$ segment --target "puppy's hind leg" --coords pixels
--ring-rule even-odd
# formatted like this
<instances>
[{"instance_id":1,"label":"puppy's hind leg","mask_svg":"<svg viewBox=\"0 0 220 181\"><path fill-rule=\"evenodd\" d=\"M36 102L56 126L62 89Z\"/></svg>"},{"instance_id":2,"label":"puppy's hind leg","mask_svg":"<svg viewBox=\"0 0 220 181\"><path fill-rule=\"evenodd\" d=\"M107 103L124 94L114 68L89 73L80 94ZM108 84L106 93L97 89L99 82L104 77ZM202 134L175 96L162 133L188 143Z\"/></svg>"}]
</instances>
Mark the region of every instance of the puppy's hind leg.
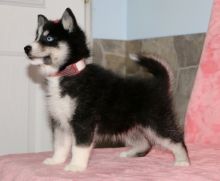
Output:
<instances>
[{"instance_id":1,"label":"puppy's hind leg","mask_svg":"<svg viewBox=\"0 0 220 181\"><path fill-rule=\"evenodd\" d=\"M151 144L150 143L144 136L145 135L137 135L139 136L135 135L134 137L134 134L132 138L132 136L127 138L126 141L126 145L133 147L129 150L125 152L122 152L120 155L120 157L139 157L144 156L149 152L151 148Z\"/></svg>"},{"instance_id":2,"label":"puppy's hind leg","mask_svg":"<svg viewBox=\"0 0 220 181\"><path fill-rule=\"evenodd\" d=\"M157 140L160 145L165 148L171 151L173 154L175 158L175 162L174 165L177 166L189 166L190 164L186 148L184 142L175 142L173 141L169 138L160 138Z\"/></svg>"}]
</instances>

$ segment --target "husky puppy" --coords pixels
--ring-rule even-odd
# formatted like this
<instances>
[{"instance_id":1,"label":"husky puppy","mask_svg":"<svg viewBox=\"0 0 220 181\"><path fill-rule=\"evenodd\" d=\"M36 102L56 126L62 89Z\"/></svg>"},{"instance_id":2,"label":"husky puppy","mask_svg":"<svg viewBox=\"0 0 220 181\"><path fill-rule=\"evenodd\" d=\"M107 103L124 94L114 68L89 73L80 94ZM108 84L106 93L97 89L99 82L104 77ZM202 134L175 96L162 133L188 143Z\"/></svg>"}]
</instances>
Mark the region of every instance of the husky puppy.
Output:
<instances>
[{"instance_id":1,"label":"husky puppy","mask_svg":"<svg viewBox=\"0 0 220 181\"><path fill-rule=\"evenodd\" d=\"M97 141L104 139L119 140L132 148L128 151L120 153L120 157L133 157L143 155L149 151L154 144L159 145L169 150L174 154L175 160L175 165L184 166L190 165L185 144L183 132L177 125L175 114L173 110L172 97L170 89L170 77L166 67L161 63L153 58L149 58L138 55L134 55L130 58L148 70L153 75L145 78L135 77L125 77L117 75L94 64L85 64L85 60L90 56L89 50L86 43L86 38L84 33L79 26L74 15L68 7L63 14L61 19L56 21L51 21L42 15L38 15L38 24L35 41L32 44L25 46L24 50L30 60L31 64L38 65L41 73L47 81L47 89L46 98L49 114L52 121L54 137L54 153L52 157L47 159L42 163L50 165L59 164L65 161L70 151L72 152L72 158L69 164L64 169L68 171L82 171L86 169L92 148Z\"/></svg>"}]
</instances>

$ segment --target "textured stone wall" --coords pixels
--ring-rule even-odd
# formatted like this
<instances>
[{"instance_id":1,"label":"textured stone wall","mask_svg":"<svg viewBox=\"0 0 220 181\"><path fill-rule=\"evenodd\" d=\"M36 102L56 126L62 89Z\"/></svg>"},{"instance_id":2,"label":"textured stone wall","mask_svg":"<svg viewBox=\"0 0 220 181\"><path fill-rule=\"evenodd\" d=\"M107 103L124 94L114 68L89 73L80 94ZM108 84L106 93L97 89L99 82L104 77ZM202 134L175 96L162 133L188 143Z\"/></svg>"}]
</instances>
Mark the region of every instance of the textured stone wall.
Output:
<instances>
[{"instance_id":1,"label":"textured stone wall","mask_svg":"<svg viewBox=\"0 0 220 181\"><path fill-rule=\"evenodd\" d=\"M186 35L167 37L149 39L130 41L109 40L97 39L94 40L93 53L93 58L94 62L114 71L115 72L123 75L132 76L147 76L147 72L142 68L133 63L129 58L129 53L134 53L153 54L159 56L169 64L174 74L175 79L173 85L176 108L178 115L180 123L183 124L185 114L193 85L201 54L204 42L205 34L193 34L191 35Z\"/></svg>"}]
</instances>

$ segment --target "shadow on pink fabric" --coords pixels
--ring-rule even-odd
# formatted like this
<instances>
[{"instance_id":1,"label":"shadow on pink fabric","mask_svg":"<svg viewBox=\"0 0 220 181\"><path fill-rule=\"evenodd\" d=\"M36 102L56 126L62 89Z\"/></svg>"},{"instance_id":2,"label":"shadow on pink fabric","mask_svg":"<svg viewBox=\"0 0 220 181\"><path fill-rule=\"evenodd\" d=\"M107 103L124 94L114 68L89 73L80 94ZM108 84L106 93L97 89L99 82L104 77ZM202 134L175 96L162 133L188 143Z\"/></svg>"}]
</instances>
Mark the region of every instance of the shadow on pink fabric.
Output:
<instances>
[{"instance_id":1,"label":"shadow on pink fabric","mask_svg":"<svg viewBox=\"0 0 220 181\"><path fill-rule=\"evenodd\" d=\"M82 173L76 173L66 172L63 170L66 163L61 165L53 166L42 165L42 161L53 153L41 153L23 154L0 156L0 181L147 181L145 180L155 181L220 181L220 0L215 0L213 8L211 20L204 47L199 68L190 102L188 107L188 111L186 117L186 139L192 166L186 167L177 167L173 166L173 159L171 154L165 151L153 150L146 156L141 158L119 158L119 153L128 148L100 149L94 149L87 170Z\"/></svg>"}]
</instances>

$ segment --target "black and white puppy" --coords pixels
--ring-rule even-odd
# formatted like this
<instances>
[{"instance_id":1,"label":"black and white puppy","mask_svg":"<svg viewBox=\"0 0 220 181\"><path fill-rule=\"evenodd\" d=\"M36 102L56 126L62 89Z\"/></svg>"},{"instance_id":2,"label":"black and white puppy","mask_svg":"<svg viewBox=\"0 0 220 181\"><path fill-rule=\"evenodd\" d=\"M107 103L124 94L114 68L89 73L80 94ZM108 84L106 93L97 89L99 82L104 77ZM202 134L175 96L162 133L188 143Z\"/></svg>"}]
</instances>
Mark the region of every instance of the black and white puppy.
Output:
<instances>
[{"instance_id":1,"label":"black and white puppy","mask_svg":"<svg viewBox=\"0 0 220 181\"><path fill-rule=\"evenodd\" d=\"M123 142L132 148L128 151L124 152L119 155L122 157L131 157L143 155L149 151L152 145L159 145L169 150L174 154L175 160L175 165L185 166L189 165L189 161L185 144L183 132L178 126L173 108L169 73L164 65L155 59L134 55L130 58L141 66L145 67L153 75L145 78L123 77L102 68L97 65L91 64L86 65L85 61L89 56L89 50L86 44L86 38L84 33L78 25L76 20L71 10L67 7L61 19L56 21L51 21L42 15L38 15L38 26L35 41L24 48L26 53L29 58L31 63L39 66L40 72L44 75L47 82L47 92L46 96L49 113L53 124L54 140L54 153L52 157L45 160L44 163L50 165L63 163L66 159L71 149L72 151L72 158L70 163L64 169L68 171L82 171L86 169L92 148L95 142L105 139L124 141Z\"/></svg>"}]
</instances>

